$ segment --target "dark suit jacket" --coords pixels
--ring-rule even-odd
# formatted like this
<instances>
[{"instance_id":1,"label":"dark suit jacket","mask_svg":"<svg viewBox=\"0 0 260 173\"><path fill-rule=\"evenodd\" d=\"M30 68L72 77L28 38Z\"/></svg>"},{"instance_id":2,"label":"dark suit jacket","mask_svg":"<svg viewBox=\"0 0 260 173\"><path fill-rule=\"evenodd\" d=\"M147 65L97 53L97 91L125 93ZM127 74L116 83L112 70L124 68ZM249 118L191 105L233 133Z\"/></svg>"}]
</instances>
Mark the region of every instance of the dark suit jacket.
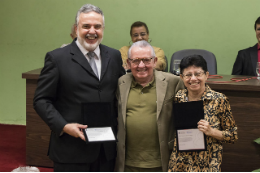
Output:
<instances>
[{"instance_id":1,"label":"dark suit jacket","mask_svg":"<svg viewBox=\"0 0 260 173\"><path fill-rule=\"evenodd\" d=\"M248 49L241 50L239 51L235 62L233 66L232 75L241 75L256 76L256 65L258 61L258 55L257 44L252 47L246 48Z\"/></svg>"},{"instance_id":2,"label":"dark suit jacket","mask_svg":"<svg viewBox=\"0 0 260 173\"><path fill-rule=\"evenodd\" d=\"M101 76L99 82L87 60L77 46L74 40L71 44L65 47L57 49L47 53L45 59L45 64L38 81L38 86L35 93L34 102L34 108L40 116L50 128L52 132L49 147L49 156L53 161L63 163L90 163L97 159L101 147L103 145L107 160L115 158L116 154L116 143L94 144L87 144L79 138L75 138L65 133L60 135L64 126L68 123L78 123L83 124L83 118L81 108L81 103L94 102L111 102L112 104L113 126L117 127L117 111L115 102L116 98L115 98L118 79L121 75L125 74L122 64L121 55L119 51L100 44L101 60Z\"/></svg>"}]
</instances>

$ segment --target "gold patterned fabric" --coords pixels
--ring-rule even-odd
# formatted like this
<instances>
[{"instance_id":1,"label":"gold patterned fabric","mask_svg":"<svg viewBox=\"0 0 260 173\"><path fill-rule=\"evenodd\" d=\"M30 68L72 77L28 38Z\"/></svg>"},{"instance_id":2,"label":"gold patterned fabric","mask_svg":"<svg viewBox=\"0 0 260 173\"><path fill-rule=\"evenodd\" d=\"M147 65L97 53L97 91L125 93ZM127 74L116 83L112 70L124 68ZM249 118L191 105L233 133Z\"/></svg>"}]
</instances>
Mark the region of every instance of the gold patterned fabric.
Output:
<instances>
[{"instance_id":1,"label":"gold patterned fabric","mask_svg":"<svg viewBox=\"0 0 260 173\"><path fill-rule=\"evenodd\" d=\"M177 172L181 171L188 172L217 172L221 171L221 168L223 149L222 143L234 143L238 139L237 132L237 127L234 119L232 115L231 109L228 98L223 94L210 89L210 87L206 85L205 91L201 99L203 100L204 108L204 119L210 123L211 127L217 129L221 131L224 138L224 140L220 141L210 136L206 136L207 151L189 152L178 152L177 149L176 136L175 139L173 151L170 158L168 170L170 172ZM187 102L188 91L185 89L178 92L175 97L175 101L179 103L182 102Z\"/></svg>"}]
</instances>

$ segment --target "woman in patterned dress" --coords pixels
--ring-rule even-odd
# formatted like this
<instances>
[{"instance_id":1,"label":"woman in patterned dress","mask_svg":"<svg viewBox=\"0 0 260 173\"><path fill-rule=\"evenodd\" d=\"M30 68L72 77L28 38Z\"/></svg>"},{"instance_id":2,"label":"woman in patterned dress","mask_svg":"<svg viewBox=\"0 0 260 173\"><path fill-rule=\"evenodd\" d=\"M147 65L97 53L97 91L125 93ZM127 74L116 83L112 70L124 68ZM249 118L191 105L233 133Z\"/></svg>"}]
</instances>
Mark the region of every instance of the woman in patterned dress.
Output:
<instances>
[{"instance_id":1,"label":"woman in patterned dress","mask_svg":"<svg viewBox=\"0 0 260 173\"><path fill-rule=\"evenodd\" d=\"M204 110L204 119L198 122L198 129L203 132L206 136L206 151L195 151L191 152L177 151L176 136L175 138L173 151L170 158L169 165L169 172L176 172L180 171L189 172L217 172L221 171L221 167L223 148L223 143L234 143L238 139L237 134L237 127L233 118L228 98L224 94L217 92L213 90L205 83L209 75L207 68L207 64L205 60L202 56L198 55L191 55L183 58L180 64L181 75L180 76L184 83L186 89L181 90L177 93L175 97L175 101L179 103L183 102L196 101L203 100Z\"/></svg>"}]
</instances>

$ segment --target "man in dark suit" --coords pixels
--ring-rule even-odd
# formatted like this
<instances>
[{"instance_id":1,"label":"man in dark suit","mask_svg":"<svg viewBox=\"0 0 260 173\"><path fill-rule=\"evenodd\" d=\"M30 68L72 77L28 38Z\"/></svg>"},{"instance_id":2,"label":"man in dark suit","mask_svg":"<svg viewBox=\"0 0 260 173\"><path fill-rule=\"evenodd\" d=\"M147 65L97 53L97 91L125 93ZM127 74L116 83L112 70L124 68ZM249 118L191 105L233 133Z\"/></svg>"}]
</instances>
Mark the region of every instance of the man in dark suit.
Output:
<instances>
[{"instance_id":1,"label":"man in dark suit","mask_svg":"<svg viewBox=\"0 0 260 173\"><path fill-rule=\"evenodd\" d=\"M254 28L256 33L256 36L258 43L252 47L242 50L239 51L235 62L233 66L232 75L243 75L256 76L256 66L257 62L260 62L260 18L259 16L255 22Z\"/></svg>"},{"instance_id":2,"label":"man in dark suit","mask_svg":"<svg viewBox=\"0 0 260 173\"><path fill-rule=\"evenodd\" d=\"M112 115L111 120L114 130L117 125L117 117L115 92L116 92L118 78L124 74L122 63L121 55L119 51L100 44L103 38L104 24L104 16L102 11L97 7L90 4L86 4L77 12L75 29L77 33L77 38L69 45L65 47L57 49L47 53L45 59L45 64L38 81L38 86L35 93L34 102L34 107L36 111L45 122L52 129L48 155L54 163L54 171L58 171L67 172L71 171L75 172L92 171L96 172L113 171L115 162L116 152L116 142L102 143L90 143L86 144L84 135L82 130L87 128L87 125L83 125L82 103L99 102L110 102Z\"/></svg>"}]
</instances>

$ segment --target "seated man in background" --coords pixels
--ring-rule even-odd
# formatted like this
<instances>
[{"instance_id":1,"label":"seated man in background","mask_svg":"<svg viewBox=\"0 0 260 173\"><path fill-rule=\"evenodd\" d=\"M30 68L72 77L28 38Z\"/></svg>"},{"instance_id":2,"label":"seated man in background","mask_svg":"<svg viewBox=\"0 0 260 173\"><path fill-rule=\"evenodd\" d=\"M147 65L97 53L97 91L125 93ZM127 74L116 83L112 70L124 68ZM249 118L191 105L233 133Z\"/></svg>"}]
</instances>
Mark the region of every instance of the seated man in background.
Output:
<instances>
[{"instance_id":1,"label":"seated man in background","mask_svg":"<svg viewBox=\"0 0 260 173\"><path fill-rule=\"evenodd\" d=\"M151 172L158 171L160 172L168 170L168 163L171 151L173 149L173 145L174 131L172 113L173 99L177 91L185 87L179 77L172 74L154 70L157 60L153 47L146 41L143 40L133 43L129 50L127 62L132 72L125 75L119 79L117 92L118 104L118 139L117 148L116 171L123 172Z\"/></svg>"},{"instance_id":2,"label":"seated man in background","mask_svg":"<svg viewBox=\"0 0 260 173\"><path fill-rule=\"evenodd\" d=\"M143 22L137 21L131 25L130 34L132 42L134 43L138 41L144 40L148 42L149 39L149 31L147 25ZM157 59L158 59L155 69L159 71L164 71L166 67L165 55L163 50L161 48L155 47L153 46ZM127 53L130 47L131 46L125 46L121 48L120 49L120 50L123 62L123 65L126 70L130 68L127 65ZM150 43L151 41L151 40L149 41Z\"/></svg>"},{"instance_id":3,"label":"seated man in background","mask_svg":"<svg viewBox=\"0 0 260 173\"><path fill-rule=\"evenodd\" d=\"M77 24L73 24L71 28L71 32L70 35L72 39L73 40L78 37L77 36L75 29L76 25ZM69 44L63 44L61 47L61 48L66 46Z\"/></svg>"},{"instance_id":4,"label":"seated man in background","mask_svg":"<svg viewBox=\"0 0 260 173\"><path fill-rule=\"evenodd\" d=\"M256 76L256 66L257 62L260 62L260 18L259 16L255 22L254 28L256 33L256 36L258 43L252 47L242 50L239 51L235 62L233 67L232 74L233 75L243 75Z\"/></svg>"}]
</instances>

